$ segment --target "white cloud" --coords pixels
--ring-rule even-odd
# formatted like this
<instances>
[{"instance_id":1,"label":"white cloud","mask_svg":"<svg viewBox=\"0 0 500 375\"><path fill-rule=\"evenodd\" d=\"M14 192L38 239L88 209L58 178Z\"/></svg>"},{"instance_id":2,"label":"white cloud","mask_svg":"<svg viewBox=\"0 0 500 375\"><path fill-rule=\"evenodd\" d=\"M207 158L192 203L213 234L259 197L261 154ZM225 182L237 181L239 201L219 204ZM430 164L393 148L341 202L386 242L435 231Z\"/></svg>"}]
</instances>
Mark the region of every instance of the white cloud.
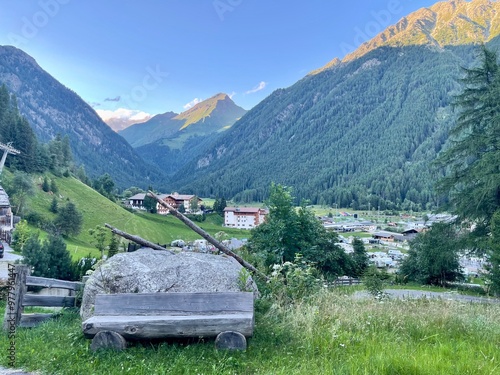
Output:
<instances>
[{"instance_id":1,"label":"white cloud","mask_svg":"<svg viewBox=\"0 0 500 375\"><path fill-rule=\"evenodd\" d=\"M257 86L252 89L245 92L245 94L251 94L262 90L266 87L267 83L265 81L261 81Z\"/></svg>"},{"instance_id":2,"label":"white cloud","mask_svg":"<svg viewBox=\"0 0 500 375\"><path fill-rule=\"evenodd\" d=\"M127 127L136 123L144 122L150 119L152 115L143 111L137 110L132 110L123 108L119 108L115 110L106 110L96 109L97 114L101 117L102 120L110 126L113 130L117 131L125 129Z\"/></svg>"},{"instance_id":3,"label":"white cloud","mask_svg":"<svg viewBox=\"0 0 500 375\"><path fill-rule=\"evenodd\" d=\"M233 98L237 93L234 91L228 95L230 99L234 99Z\"/></svg>"},{"instance_id":4,"label":"white cloud","mask_svg":"<svg viewBox=\"0 0 500 375\"><path fill-rule=\"evenodd\" d=\"M187 110L193 107L197 104L201 102L203 100L199 98L195 98L190 102L188 103L183 106L184 109Z\"/></svg>"}]
</instances>

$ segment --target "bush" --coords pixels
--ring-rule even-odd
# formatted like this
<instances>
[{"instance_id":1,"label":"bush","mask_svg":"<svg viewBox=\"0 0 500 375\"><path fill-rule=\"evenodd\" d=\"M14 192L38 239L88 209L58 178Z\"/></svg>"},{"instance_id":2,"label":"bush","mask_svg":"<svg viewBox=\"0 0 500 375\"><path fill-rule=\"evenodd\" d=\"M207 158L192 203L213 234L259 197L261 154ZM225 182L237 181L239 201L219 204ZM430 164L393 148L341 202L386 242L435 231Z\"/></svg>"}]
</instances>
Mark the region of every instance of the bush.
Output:
<instances>
[{"instance_id":1,"label":"bush","mask_svg":"<svg viewBox=\"0 0 500 375\"><path fill-rule=\"evenodd\" d=\"M272 267L272 271L268 285L271 293L270 297L279 303L290 304L301 300L308 296L314 295L324 285L324 281L319 272L312 263L305 261L301 254L297 254L295 258L294 262L286 262L282 264L276 264Z\"/></svg>"},{"instance_id":2,"label":"bush","mask_svg":"<svg viewBox=\"0 0 500 375\"><path fill-rule=\"evenodd\" d=\"M44 227L47 221L43 215L38 212L34 211L29 211L24 217L27 222L33 226L40 228Z\"/></svg>"}]
</instances>

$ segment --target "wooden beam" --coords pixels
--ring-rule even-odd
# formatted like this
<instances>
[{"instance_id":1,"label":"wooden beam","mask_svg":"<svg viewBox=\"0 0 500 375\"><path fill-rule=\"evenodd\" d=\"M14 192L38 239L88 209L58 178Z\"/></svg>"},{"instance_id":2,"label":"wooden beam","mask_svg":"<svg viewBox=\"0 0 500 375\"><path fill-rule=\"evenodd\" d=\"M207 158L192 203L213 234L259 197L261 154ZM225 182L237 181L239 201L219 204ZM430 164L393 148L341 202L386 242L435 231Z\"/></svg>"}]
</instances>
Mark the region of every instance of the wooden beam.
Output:
<instances>
[{"instance_id":1,"label":"wooden beam","mask_svg":"<svg viewBox=\"0 0 500 375\"><path fill-rule=\"evenodd\" d=\"M3 330L10 333L14 332L20 321L23 311L23 297L27 290L26 283L26 279L29 272L29 266L18 264L11 270L12 265L9 264L9 285L10 289L7 296L7 300L5 310L3 326Z\"/></svg>"},{"instance_id":2,"label":"wooden beam","mask_svg":"<svg viewBox=\"0 0 500 375\"><path fill-rule=\"evenodd\" d=\"M84 284L80 282L76 282L60 280L49 278L38 277L32 276L27 276L26 281L27 286L36 286L50 288L57 288L74 290L78 290L82 288Z\"/></svg>"},{"instance_id":3,"label":"wooden beam","mask_svg":"<svg viewBox=\"0 0 500 375\"><path fill-rule=\"evenodd\" d=\"M254 297L252 292L234 292L180 293L130 293L108 294L100 294L96 295L94 307L94 315L119 315L123 316L128 315L191 315L210 314L208 315L253 312L254 308Z\"/></svg>"},{"instance_id":4,"label":"wooden beam","mask_svg":"<svg viewBox=\"0 0 500 375\"><path fill-rule=\"evenodd\" d=\"M22 302L23 306L30 306L53 307L75 307L75 296L67 296L63 297L59 296L52 296L29 294L25 294Z\"/></svg>"},{"instance_id":5,"label":"wooden beam","mask_svg":"<svg viewBox=\"0 0 500 375\"><path fill-rule=\"evenodd\" d=\"M230 256L237 260L241 265L249 270L255 274L265 279L265 280L269 280L268 277L238 255L232 251L226 246L214 238L173 207L161 199L155 194L151 191L148 191L148 195L154 198L159 204L168 209L170 213L185 224L194 231L213 245L218 249L225 254Z\"/></svg>"},{"instance_id":6,"label":"wooden beam","mask_svg":"<svg viewBox=\"0 0 500 375\"><path fill-rule=\"evenodd\" d=\"M82 331L87 338L94 337L99 331L112 331L117 333L127 339L161 339L171 337L216 337L219 333L227 331L236 331L247 337L252 336L254 325L254 314L252 313L227 314L215 315L192 315L188 316L178 315L160 316L162 315L146 316L94 316L82 323Z\"/></svg>"},{"instance_id":7,"label":"wooden beam","mask_svg":"<svg viewBox=\"0 0 500 375\"><path fill-rule=\"evenodd\" d=\"M157 250L167 251L169 253L174 255L176 253L163 247L146 240L138 236L129 234L111 226L112 225L110 225L106 223L104 225L114 233L120 236L136 243L143 246L151 248Z\"/></svg>"},{"instance_id":8,"label":"wooden beam","mask_svg":"<svg viewBox=\"0 0 500 375\"><path fill-rule=\"evenodd\" d=\"M18 327L32 328L37 326L42 323L51 319L55 316L53 313L46 313L48 314L41 313L38 313L34 314L22 314L21 319Z\"/></svg>"}]
</instances>

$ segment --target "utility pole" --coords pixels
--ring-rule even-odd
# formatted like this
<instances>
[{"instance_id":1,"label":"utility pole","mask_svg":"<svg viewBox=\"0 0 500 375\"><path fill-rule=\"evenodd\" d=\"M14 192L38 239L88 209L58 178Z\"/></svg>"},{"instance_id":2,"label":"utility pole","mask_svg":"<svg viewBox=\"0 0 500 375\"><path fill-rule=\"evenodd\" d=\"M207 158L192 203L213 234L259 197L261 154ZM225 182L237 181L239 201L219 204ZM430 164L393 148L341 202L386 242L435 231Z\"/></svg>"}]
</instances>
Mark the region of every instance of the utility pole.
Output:
<instances>
[{"instance_id":1,"label":"utility pole","mask_svg":"<svg viewBox=\"0 0 500 375\"><path fill-rule=\"evenodd\" d=\"M12 142L10 142L6 144L0 142L0 150L4 151L2 158L0 162L0 174L2 173L6 158L8 154L15 155L21 154L20 153L20 151L12 147Z\"/></svg>"}]
</instances>

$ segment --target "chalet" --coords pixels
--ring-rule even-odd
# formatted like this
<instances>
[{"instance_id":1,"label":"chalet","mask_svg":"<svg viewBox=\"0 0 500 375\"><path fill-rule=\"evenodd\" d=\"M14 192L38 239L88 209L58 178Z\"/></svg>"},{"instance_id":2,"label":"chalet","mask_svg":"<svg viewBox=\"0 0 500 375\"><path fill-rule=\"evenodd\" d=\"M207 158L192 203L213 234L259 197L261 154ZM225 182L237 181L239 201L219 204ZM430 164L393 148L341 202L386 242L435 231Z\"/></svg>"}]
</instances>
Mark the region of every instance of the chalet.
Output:
<instances>
[{"instance_id":1,"label":"chalet","mask_svg":"<svg viewBox=\"0 0 500 375\"><path fill-rule=\"evenodd\" d=\"M237 228L244 229L250 229L254 228L263 223L268 212L264 209L251 207L226 207L224 210L224 226Z\"/></svg>"},{"instance_id":2,"label":"chalet","mask_svg":"<svg viewBox=\"0 0 500 375\"><path fill-rule=\"evenodd\" d=\"M136 194L128 199L128 206L133 209L139 209L143 210L145 209L144 206L145 193L138 193L140 194Z\"/></svg>"},{"instance_id":3,"label":"chalet","mask_svg":"<svg viewBox=\"0 0 500 375\"><path fill-rule=\"evenodd\" d=\"M374 232L372 235L373 239L382 241L391 242L402 242L406 240L406 239L402 234L393 232L384 231L380 231L378 232Z\"/></svg>"},{"instance_id":4,"label":"chalet","mask_svg":"<svg viewBox=\"0 0 500 375\"><path fill-rule=\"evenodd\" d=\"M426 228L411 228L402 232L402 233L405 237L405 239L410 240L414 239L419 233L424 233Z\"/></svg>"},{"instance_id":5,"label":"chalet","mask_svg":"<svg viewBox=\"0 0 500 375\"><path fill-rule=\"evenodd\" d=\"M193 206L195 207L199 207L203 201L195 195L186 195L176 193L172 194L163 194L158 197L174 208L179 209L182 205L187 213L188 212L197 211L197 209L193 210ZM168 209L164 208L165 207L159 205L157 208L158 213L164 215L168 214ZM196 204L194 203L196 200Z\"/></svg>"}]
</instances>

